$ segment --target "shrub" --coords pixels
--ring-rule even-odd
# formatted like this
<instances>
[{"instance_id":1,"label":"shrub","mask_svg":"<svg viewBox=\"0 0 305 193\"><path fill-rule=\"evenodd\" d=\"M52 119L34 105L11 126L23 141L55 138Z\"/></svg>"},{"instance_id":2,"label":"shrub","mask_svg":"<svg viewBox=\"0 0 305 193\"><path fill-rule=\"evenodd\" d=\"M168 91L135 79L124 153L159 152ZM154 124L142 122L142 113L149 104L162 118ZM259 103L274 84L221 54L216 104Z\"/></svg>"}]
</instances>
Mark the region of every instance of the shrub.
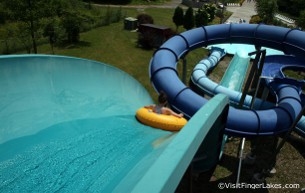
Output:
<instances>
[{"instance_id":1,"label":"shrub","mask_svg":"<svg viewBox=\"0 0 305 193\"><path fill-rule=\"evenodd\" d=\"M251 24L257 24L262 22L262 19L259 17L261 16L255 15L253 16L252 17L249 22Z\"/></svg>"},{"instance_id":2,"label":"shrub","mask_svg":"<svg viewBox=\"0 0 305 193\"><path fill-rule=\"evenodd\" d=\"M194 20L193 9L190 7L189 7L186 12L184 16L184 20L183 25L186 30L189 30L193 28L194 26Z\"/></svg>"},{"instance_id":3,"label":"shrub","mask_svg":"<svg viewBox=\"0 0 305 193\"><path fill-rule=\"evenodd\" d=\"M216 7L216 6L212 4L205 4L203 7L204 11L205 10L209 17L208 16L208 20L209 22L213 21L214 17L215 19Z\"/></svg>"},{"instance_id":4,"label":"shrub","mask_svg":"<svg viewBox=\"0 0 305 193\"><path fill-rule=\"evenodd\" d=\"M183 25L183 21L184 15L183 10L182 8L178 6L179 7L176 7L174 14L172 18L172 21L175 23L176 27L176 31L177 31L179 26Z\"/></svg>"},{"instance_id":5,"label":"shrub","mask_svg":"<svg viewBox=\"0 0 305 193\"><path fill-rule=\"evenodd\" d=\"M67 38L68 42L72 43L79 42L80 34L81 23L80 18L78 18L76 14L66 14L62 19L62 24L66 32L67 36Z\"/></svg>"},{"instance_id":6,"label":"shrub","mask_svg":"<svg viewBox=\"0 0 305 193\"><path fill-rule=\"evenodd\" d=\"M138 25L145 24L153 24L154 22L153 18L149 15L144 13L141 13L143 14L139 14L137 17L138 23Z\"/></svg>"},{"instance_id":7,"label":"shrub","mask_svg":"<svg viewBox=\"0 0 305 193\"><path fill-rule=\"evenodd\" d=\"M204 26L208 24L209 15L208 14L205 10L199 9L196 14L195 17L195 21L196 27Z\"/></svg>"}]
</instances>

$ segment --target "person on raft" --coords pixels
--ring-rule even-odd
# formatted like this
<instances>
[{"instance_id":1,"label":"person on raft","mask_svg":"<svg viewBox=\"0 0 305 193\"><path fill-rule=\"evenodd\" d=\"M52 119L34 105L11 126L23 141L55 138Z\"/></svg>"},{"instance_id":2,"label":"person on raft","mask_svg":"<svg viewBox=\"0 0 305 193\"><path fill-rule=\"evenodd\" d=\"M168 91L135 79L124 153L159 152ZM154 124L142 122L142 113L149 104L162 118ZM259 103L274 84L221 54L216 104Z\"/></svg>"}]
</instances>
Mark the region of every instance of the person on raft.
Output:
<instances>
[{"instance_id":1,"label":"person on raft","mask_svg":"<svg viewBox=\"0 0 305 193\"><path fill-rule=\"evenodd\" d=\"M183 115L182 113L178 114L174 112L174 111L167 107L166 108L167 102L167 96L162 90L159 94L158 101L158 105L154 104L146 106L144 107L147 108L152 109L152 111L158 114L172 115L179 118L183 117Z\"/></svg>"}]
</instances>

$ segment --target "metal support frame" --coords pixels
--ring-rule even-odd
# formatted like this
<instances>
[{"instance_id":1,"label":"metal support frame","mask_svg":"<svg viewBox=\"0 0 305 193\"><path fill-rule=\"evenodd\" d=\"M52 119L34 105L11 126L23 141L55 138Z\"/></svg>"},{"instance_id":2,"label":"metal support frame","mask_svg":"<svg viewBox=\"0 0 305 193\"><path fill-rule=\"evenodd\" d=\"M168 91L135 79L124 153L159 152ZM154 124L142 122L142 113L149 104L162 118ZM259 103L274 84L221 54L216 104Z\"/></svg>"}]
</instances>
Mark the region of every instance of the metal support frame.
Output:
<instances>
[{"instance_id":1,"label":"metal support frame","mask_svg":"<svg viewBox=\"0 0 305 193\"><path fill-rule=\"evenodd\" d=\"M187 61L185 57L185 56L181 59L183 60L183 64L182 77L182 81L185 85L186 83L187 69Z\"/></svg>"},{"instance_id":2,"label":"metal support frame","mask_svg":"<svg viewBox=\"0 0 305 193\"><path fill-rule=\"evenodd\" d=\"M261 80L261 75L263 67L266 54L266 50L264 49L262 50L257 50L248 54L248 56L252 56L252 55L256 54L256 56L250 70L250 72L244 88L242 94L238 107L242 109L244 105L244 101L248 92L250 88L251 83L252 83L252 87L255 87L255 92L253 96L252 97L251 103L249 109L253 109L253 104L254 106L255 99L257 96ZM239 184L242 165L243 154L245 143L246 138L242 138L240 141L238 155L239 160L238 167L236 182L237 184L238 182Z\"/></svg>"},{"instance_id":3,"label":"metal support frame","mask_svg":"<svg viewBox=\"0 0 305 193\"><path fill-rule=\"evenodd\" d=\"M186 57L189 52L188 50L187 52L186 52L181 56L182 64L182 81L185 85L187 81L187 79L186 81L187 75L187 61Z\"/></svg>"},{"instance_id":4,"label":"metal support frame","mask_svg":"<svg viewBox=\"0 0 305 193\"><path fill-rule=\"evenodd\" d=\"M269 162L268 164L268 168L267 169L263 169L262 172L257 174L256 177L258 177L258 180L259 178L262 183L269 174L273 167L275 166L276 162L276 158L287 141L293 130L296 126L299 121L302 117L304 112L305 112L305 105L304 105L301 111L298 115L296 119L294 121L285 135L282 139L277 145L274 152L273 153L272 158Z\"/></svg>"}]
</instances>

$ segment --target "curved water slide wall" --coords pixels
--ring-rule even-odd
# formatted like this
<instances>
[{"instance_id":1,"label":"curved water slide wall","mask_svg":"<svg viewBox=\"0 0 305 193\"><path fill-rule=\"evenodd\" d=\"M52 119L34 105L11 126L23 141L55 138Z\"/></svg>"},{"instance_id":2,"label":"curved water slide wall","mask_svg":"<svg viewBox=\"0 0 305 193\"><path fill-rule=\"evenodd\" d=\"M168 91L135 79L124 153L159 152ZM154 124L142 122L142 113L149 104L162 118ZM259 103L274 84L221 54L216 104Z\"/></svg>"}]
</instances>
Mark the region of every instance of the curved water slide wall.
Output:
<instances>
[{"instance_id":1,"label":"curved water slide wall","mask_svg":"<svg viewBox=\"0 0 305 193\"><path fill-rule=\"evenodd\" d=\"M71 57L48 55L10 55L0 57L0 174L0 192L139 192L174 192L179 182L196 152L207 137L209 144L203 167L209 169L216 163L218 156L217 144L219 140L218 133L223 132L227 110L227 97L223 95L214 98L192 118L181 132L170 132L145 126L136 120L135 113L138 108L153 102L144 87L130 75L112 66L95 61ZM213 126L215 121L218 127Z\"/></svg>"},{"instance_id":2,"label":"curved water slide wall","mask_svg":"<svg viewBox=\"0 0 305 193\"><path fill-rule=\"evenodd\" d=\"M173 108L184 113L187 117L191 117L197 110L208 101L194 92L180 81L177 75L176 67L178 59L190 50L205 46L212 44L227 43L235 43L252 44L259 47L267 47L283 51L286 54L298 57L303 58L305 54L305 32L280 27L264 25L249 24L237 25L239 24L221 25L215 25L197 28L173 37L162 45L159 50L155 52L150 64L150 77L153 84L157 91L165 91ZM277 106L273 109L253 111L251 110L242 110L230 107L227 124L226 133L231 135L242 136L265 135L275 135L279 133L287 131L301 109L301 103L299 94L300 88L283 82L276 89L278 100Z\"/></svg>"}]
</instances>

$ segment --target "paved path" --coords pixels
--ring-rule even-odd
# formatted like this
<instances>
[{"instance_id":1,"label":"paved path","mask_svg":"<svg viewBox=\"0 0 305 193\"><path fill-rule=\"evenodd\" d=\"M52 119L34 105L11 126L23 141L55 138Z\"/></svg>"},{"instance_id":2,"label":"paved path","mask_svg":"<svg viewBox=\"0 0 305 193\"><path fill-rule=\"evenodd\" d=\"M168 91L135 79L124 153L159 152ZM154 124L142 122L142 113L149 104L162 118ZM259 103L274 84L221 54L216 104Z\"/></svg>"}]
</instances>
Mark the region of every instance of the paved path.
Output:
<instances>
[{"instance_id":1,"label":"paved path","mask_svg":"<svg viewBox=\"0 0 305 193\"><path fill-rule=\"evenodd\" d=\"M256 15L255 7L255 3L253 0L250 2L245 1L241 7L227 7L227 10L233 12L233 13L230 18L228 18L227 22L238 23L239 23L240 19L242 19L246 20L246 23L249 23L249 21L251 18L251 16Z\"/></svg>"},{"instance_id":2,"label":"paved path","mask_svg":"<svg viewBox=\"0 0 305 193\"><path fill-rule=\"evenodd\" d=\"M172 0L170 1L165 3L161 5L115 5L99 4L93 4L96 6L104 7L108 6L113 7L119 7L136 8L140 9L151 8L165 8L174 9L178 6L181 5L182 0Z\"/></svg>"},{"instance_id":3,"label":"paved path","mask_svg":"<svg viewBox=\"0 0 305 193\"><path fill-rule=\"evenodd\" d=\"M165 6L170 7L172 8L176 8L179 4L180 5L182 1L180 0L172 0L169 2L165 3L164 7Z\"/></svg>"}]
</instances>

